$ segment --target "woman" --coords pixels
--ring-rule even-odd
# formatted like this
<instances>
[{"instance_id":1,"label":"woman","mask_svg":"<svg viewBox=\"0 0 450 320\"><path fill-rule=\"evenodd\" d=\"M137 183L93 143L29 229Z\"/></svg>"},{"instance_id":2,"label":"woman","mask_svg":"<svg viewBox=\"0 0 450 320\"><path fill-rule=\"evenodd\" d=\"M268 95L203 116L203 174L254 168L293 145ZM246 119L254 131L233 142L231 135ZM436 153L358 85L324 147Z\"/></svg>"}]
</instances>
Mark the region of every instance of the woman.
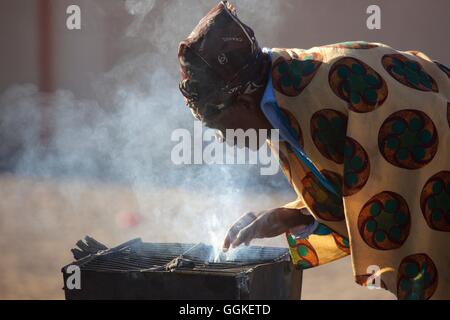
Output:
<instances>
[{"instance_id":1,"label":"woman","mask_svg":"<svg viewBox=\"0 0 450 320\"><path fill-rule=\"evenodd\" d=\"M350 42L308 49L281 49L263 50L259 47L252 30L238 19L234 7L224 0L203 18L188 38L180 43L179 54L182 80L180 87L188 105L196 118L225 134L225 129L278 129L280 134L279 159L285 174L298 196L298 200L281 208L255 213L247 213L232 226L224 242L224 251L257 238L273 237L286 232L293 262L300 268L314 267L351 254L356 282L362 285L377 285L392 292L400 299L450 299L450 154L448 147L450 143L450 94L449 69L418 52L400 52L382 44Z\"/></svg>"}]
</instances>

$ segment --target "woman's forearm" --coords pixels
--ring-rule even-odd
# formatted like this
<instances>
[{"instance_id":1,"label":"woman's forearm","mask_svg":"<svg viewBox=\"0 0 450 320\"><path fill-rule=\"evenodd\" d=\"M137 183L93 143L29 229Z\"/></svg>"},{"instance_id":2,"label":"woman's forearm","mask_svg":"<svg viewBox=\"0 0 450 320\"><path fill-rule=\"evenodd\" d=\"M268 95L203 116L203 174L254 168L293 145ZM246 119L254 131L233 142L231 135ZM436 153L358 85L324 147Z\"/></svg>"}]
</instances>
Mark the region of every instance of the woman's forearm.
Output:
<instances>
[{"instance_id":1,"label":"woman's forearm","mask_svg":"<svg viewBox=\"0 0 450 320\"><path fill-rule=\"evenodd\" d=\"M309 225L314 222L314 218L311 215L303 213L302 210L308 210L306 209L277 208L277 209L270 210L270 214L266 215L267 219L269 220L262 223L264 226L260 229L265 237L274 237L284 233L288 231L293 228L304 225Z\"/></svg>"},{"instance_id":2,"label":"woman's forearm","mask_svg":"<svg viewBox=\"0 0 450 320\"><path fill-rule=\"evenodd\" d=\"M303 225L308 225L314 222L314 217L310 215L310 214L306 212L301 212L308 209L295 209L281 208L277 210L276 215L279 215L279 219L283 224L288 229Z\"/></svg>"}]
</instances>

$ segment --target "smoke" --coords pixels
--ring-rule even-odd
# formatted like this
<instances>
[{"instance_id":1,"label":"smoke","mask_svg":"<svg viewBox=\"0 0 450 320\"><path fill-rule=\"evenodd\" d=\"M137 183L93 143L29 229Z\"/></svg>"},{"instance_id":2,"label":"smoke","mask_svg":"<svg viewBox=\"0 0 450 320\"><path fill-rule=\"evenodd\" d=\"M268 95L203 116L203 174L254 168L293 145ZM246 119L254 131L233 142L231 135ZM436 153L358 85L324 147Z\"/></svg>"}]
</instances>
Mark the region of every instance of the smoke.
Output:
<instances>
[{"instance_id":1,"label":"smoke","mask_svg":"<svg viewBox=\"0 0 450 320\"><path fill-rule=\"evenodd\" d=\"M128 28L127 32L127 36L135 36L141 26L143 21L148 14L153 8L157 0L125 0L125 7L129 14L136 16L136 17L132 23Z\"/></svg>"},{"instance_id":2,"label":"smoke","mask_svg":"<svg viewBox=\"0 0 450 320\"><path fill-rule=\"evenodd\" d=\"M79 99L70 90L60 89L51 94L42 94L34 84L18 84L10 86L0 97L0 136L2 140L0 155L9 155L0 159L0 166L20 175L66 179L113 181L127 184L134 190L139 206L139 212L144 216L146 224L132 232L145 234L151 240L203 241L217 244L221 241L227 226L248 207L264 206L270 203L265 194L269 191L286 188L286 183L281 176L261 178L257 167L232 165L224 166L174 166L169 157L174 144L170 139L172 131L178 128L193 129L193 119L178 90L178 67L176 54L179 41L188 35L198 21L216 2L203 0L180 1L126 0L122 9L124 15L130 14L133 19L118 41L126 49L126 54L111 70L93 79L91 85L95 94L95 99ZM239 16L256 30L256 36L268 43L276 36L272 31L279 23L279 2L267 0L235 0ZM39 141L43 124L41 108L46 108L51 136L46 146ZM73 207L79 205L72 190L62 190ZM173 203L158 199L157 193L165 192L177 200ZM204 194L200 202L189 196L189 192ZM162 230L167 230L167 234L153 240ZM250 199L246 192L250 189L256 196Z\"/></svg>"}]
</instances>

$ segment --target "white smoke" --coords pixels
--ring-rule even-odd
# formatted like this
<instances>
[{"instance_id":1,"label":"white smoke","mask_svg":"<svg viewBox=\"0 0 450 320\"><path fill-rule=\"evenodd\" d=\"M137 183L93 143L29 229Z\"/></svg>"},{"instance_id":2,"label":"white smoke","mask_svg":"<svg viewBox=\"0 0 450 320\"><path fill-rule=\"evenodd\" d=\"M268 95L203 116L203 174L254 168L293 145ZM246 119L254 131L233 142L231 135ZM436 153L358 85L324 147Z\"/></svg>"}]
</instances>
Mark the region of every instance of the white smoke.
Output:
<instances>
[{"instance_id":1,"label":"white smoke","mask_svg":"<svg viewBox=\"0 0 450 320\"><path fill-rule=\"evenodd\" d=\"M12 167L16 174L77 179L94 179L120 181L129 184L135 190L141 213L148 218L146 228L177 230L171 239L189 241L198 240L218 242L223 236L227 226L254 200L255 204L265 205L263 193L260 200L250 199L242 192L248 187L254 188L263 182L272 186L283 187L286 183L278 177L271 177L263 181L258 175L260 169L247 166L191 166L175 167L170 160L170 154L173 144L170 140L171 132L178 128L193 128L193 119L178 90L178 80L177 48L179 41L187 36L199 20L217 2L202 0L180 1L128 0L124 2L123 14L131 14L135 18L124 32L123 38L117 40L129 49L123 59L109 71L91 81L96 99L81 100L68 90L57 89L52 95L40 93L34 84L14 84L0 96L0 136L3 142L0 146L0 155L9 155L5 161L0 158L0 166ZM279 2L267 0L241 0L235 2L240 18L255 29L257 38L267 43L277 35L272 32L279 22ZM150 197L144 191L164 188L204 192L214 190L218 194L206 196L203 202L194 204L187 197L174 204L166 203ZM41 108L47 104L51 137L48 146L42 146L39 141L43 122ZM203 220L201 225L187 228L182 226L191 226L199 211L208 212L209 217ZM146 229L150 238L152 230ZM264 188L256 188L256 193ZM71 194L70 199L77 199Z\"/></svg>"},{"instance_id":2,"label":"white smoke","mask_svg":"<svg viewBox=\"0 0 450 320\"><path fill-rule=\"evenodd\" d=\"M128 28L127 32L127 36L135 36L140 28L145 18L148 14L153 8L157 0L125 0L125 6L128 12L132 15L136 17Z\"/></svg>"}]
</instances>

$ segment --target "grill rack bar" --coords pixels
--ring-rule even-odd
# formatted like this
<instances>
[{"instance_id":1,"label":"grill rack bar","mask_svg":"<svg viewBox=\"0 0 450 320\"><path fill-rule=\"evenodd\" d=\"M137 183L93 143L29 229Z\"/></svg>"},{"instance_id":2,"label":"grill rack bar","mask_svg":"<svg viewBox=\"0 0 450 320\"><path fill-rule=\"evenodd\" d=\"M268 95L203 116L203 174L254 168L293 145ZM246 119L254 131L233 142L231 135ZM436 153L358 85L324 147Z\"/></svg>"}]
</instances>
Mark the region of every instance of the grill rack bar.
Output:
<instances>
[{"instance_id":1,"label":"grill rack bar","mask_svg":"<svg viewBox=\"0 0 450 320\"><path fill-rule=\"evenodd\" d=\"M255 247L247 247L241 251L237 250L231 260L214 262L210 260L214 251L212 246L206 245L202 243L192 244L168 243L145 243L140 239L135 239L113 248L99 251L92 253L92 248L85 248L86 244L78 247L88 250L89 254L75 262L82 270L123 272L132 271L168 271L167 268L175 262L175 268L185 269L184 268L200 271L223 271L247 267L253 265L274 262L284 260L289 260L289 255L287 250L283 248ZM89 241L94 243L96 248L107 248L99 242L89 237ZM177 265L179 261L184 261L188 264Z\"/></svg>"}]
</instances>

